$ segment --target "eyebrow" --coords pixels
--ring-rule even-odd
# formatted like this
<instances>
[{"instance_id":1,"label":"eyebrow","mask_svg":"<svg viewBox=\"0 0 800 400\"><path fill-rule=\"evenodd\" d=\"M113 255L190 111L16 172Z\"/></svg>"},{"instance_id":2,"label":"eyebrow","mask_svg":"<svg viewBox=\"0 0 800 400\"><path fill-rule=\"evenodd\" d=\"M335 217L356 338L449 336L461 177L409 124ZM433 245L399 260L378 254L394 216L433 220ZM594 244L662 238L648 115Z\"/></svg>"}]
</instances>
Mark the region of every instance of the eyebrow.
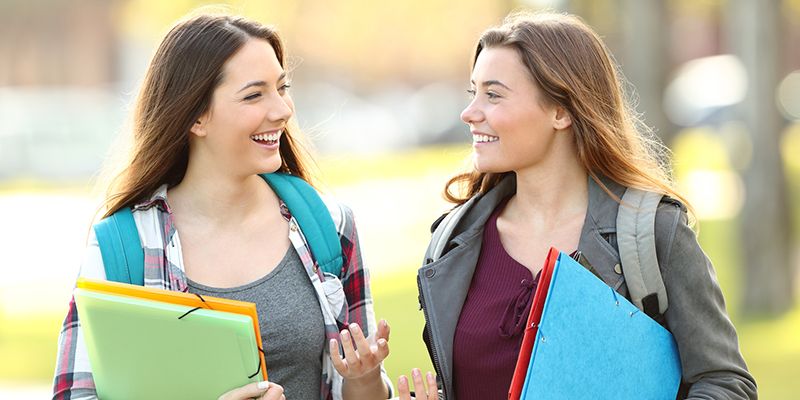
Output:
<instances>
[{"instance_id":1,"label":"eyebrow","mask_svg":"<svg viewBox=\"0 0 800 400\"><path fill-rule=\"evenodd\" d=\"M513 92L513 90L509 87L498 80L488 80L481 83L484 88L494 85L497 85L502 87L508 90ZM473 81L470 82L474 85L476 83Z\"/></svg>"},{"instance_id":2,"label":"eyebrow","mask_svg":"<svg viewBox=\"0 0 800 400\"><path fill-rule=\"evenodd\" d=\"M241 92L249 88L256 86L266 86L267 84L265 81L261 80L257 80L255 81L250 81L246 83L243 87L236 92L237 93ZM277 81L279 82L285 79L287 75L285 71L278 77Z\"/></svg>"}]
</instances>

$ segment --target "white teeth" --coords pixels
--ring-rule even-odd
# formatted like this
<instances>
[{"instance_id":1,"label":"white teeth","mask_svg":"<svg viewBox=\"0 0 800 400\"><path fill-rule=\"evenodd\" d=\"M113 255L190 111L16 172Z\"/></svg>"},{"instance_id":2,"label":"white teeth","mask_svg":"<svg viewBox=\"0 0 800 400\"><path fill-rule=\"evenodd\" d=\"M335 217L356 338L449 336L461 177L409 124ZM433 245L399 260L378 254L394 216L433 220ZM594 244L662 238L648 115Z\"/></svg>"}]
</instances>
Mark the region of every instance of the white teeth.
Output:
<instances>
[{"instance_id":1,"label":"white teeth","mask_svg":"<svg viewBox=\"0 0 800 400\"><path fill-rule=\"evenodd\" d=\"M266 135L264 134L253 135L252 134L251 139L259 141L268 141L273 142L278 141L283 131L281 130L271 134Z\"/></svg>"},{"instance_id":2,"label":"white teeth","mask_svg":"<svg viewBox=\"0 0 800 400\"><path fill-rule=\"evenodd\" d=\"M499 138L495 136L482 135L478 134L474 134L473 137L473 141L476 142L481 143L490 142L494 142L499 140Z\"/></svg>"}]
</instances>

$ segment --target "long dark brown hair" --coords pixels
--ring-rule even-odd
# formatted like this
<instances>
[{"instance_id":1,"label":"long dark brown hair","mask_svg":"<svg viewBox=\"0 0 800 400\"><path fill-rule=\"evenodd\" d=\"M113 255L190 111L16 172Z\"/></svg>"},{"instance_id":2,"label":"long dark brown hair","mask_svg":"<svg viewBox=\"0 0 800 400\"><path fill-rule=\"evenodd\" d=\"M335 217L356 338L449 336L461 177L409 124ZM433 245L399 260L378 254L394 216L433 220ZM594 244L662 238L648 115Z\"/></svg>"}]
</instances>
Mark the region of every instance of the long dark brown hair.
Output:
<instances>
[{"instance_id":1,"label":"long dark brown hair","mask_svg":"<svg viewBox=\"0 0 800 400\"><path fill-rule=\"evenodd\" d=\"M220 83L224 64L251 38L267 40L273 48L281 66L285 68L283 45L276 31L272 28L241 17L204 14L179 22L166 34L151 61L135 104L132 124L133 142L126 167L112 180L105 198L105 217L125 207L129 207L148 198L162 183L172 187L180 183L186 172L189 154L189 131L195 121L209 109L213 92ZM280 139L281 172L289 173L310 181L308 168L310 158L298 139L293 137L287 127Z\"/></svg>"},{"instance_id":2,"label":"long dark brown hair","mask_svg":"<svg viewBox=\"0 0 800 400\"><path fill-rule=\"evenodd\" d=\"M595 32L579 18L573 15L552 13L518 13L508 16L502 25L486 30L479 39L472 66L484 48L505 47L516 51L533 80L541 90L548 104L561 106L570 114L578 158L592 179L612 197L619 200L602 182L601 177L606 177L624 186L659 192L681 200L688 206L688 202L673 187L667 163L669 151L638 118L625 99L621 76L606 46ZM496 185L507 173L482 173L474 170L458 175L447 181L444 194L448 201L461 204L476 194L486 192Z\"/></svg>"}]
</instances>

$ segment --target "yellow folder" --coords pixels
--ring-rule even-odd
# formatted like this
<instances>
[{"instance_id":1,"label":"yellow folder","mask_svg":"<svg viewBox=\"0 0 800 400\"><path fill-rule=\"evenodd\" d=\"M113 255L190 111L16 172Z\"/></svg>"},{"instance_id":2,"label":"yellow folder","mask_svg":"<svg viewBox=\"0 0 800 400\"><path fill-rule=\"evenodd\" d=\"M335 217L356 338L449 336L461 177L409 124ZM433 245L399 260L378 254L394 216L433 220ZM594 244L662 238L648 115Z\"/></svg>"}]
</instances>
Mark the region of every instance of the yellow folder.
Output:
<instances>
[{"instance_id":1,"label":"yellow folder","mask_svg":"<svg viewBox=\"0 0 800 400\"><path fill-rule=\"evenodd\" d=\"M267 380L266 364L263 352L257 350L262 344L255 304L251 303L145 287L120 283L79 278L74 293L95 382L99 397L104 399L147 398L214 398L233 388L262 379Z\"/></svg>"}]
</instances>

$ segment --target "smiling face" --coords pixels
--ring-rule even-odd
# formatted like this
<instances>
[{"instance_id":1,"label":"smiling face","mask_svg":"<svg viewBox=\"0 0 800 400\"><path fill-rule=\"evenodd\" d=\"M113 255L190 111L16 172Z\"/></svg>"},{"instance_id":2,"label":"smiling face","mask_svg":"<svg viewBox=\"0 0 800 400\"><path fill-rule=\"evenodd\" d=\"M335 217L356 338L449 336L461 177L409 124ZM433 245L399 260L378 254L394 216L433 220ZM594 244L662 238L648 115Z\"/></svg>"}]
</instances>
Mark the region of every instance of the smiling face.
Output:
<instances>
[{"instance_id":1,"label":"smiling face","mask_svg":"<svg viewBox=\"0 0 800 400\"><path fill-rule=\"evenodd\" d=\"M501 173L511 171L520 171L536 165L542 161L553 146L557 129L564 129L563 113L559 113L557 107L547 105L535 83L515 50L507 47L490 47L482 50L475 63L472 74L470 92L473 96L472 101L462 113L461 118L470 128L473 139L473 159L476 170L485 173Z\"/></svg>"},{"instance_id":2,"label":"smiling face","mask_svg":"<svg viewBox=\"0 0 800 400\"><path fill-rule=\"evenodd\" d=\"M260 173L274 172L282 165L279 150L280 137L294 111L294 105L288 93L289 83L272 47L266 40L250 39L224 64L221 83L214 91L209 109L191 128L190 157L201 156L202 161L218 169L223 169L237 175L245 176Z\"/></svg>"}]
</instances>

